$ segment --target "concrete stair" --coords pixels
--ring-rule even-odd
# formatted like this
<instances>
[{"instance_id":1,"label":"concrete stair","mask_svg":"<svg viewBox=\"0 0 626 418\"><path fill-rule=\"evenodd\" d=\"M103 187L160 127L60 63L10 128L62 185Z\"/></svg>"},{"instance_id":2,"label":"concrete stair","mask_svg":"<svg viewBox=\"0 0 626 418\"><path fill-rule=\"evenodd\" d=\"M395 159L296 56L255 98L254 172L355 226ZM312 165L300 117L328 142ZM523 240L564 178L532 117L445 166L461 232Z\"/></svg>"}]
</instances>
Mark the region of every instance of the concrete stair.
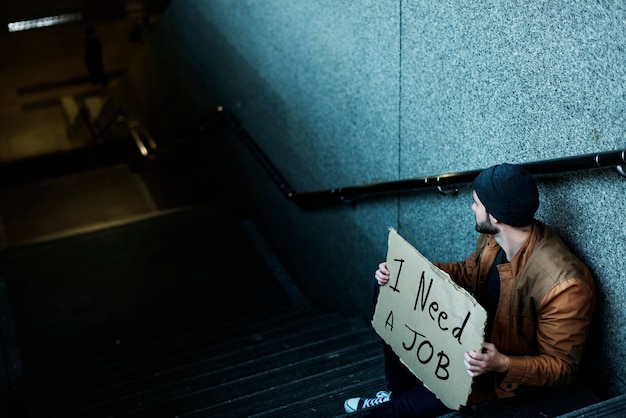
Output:
<instances>
[{"instance_id":1,"label":"concrete stair","mask_svg":"<svg viewBox=\"0 0 626 418\"><path fill-rule=\"evenodd\" d=\"M218 321L216 326L205 332L196 331L163 337L156 336L116 353L71 364L36 375L28 391L37 402L29 402L28 417L65 417L69 418L132 417L150 418L171 417L358 417L366 414L344 414L343 403L346 398L374 393L385 386L380 340L370 325L361 318L347 318L335 313L326 313L314 308L288 307L231 321ZM448 414L443 417L521 417L533 416L556 417L624 417L626 397L620 397L601 402L583 385L572 388L541 391L505 403L497 401Z\"/></svg>"},{"instance_id":2,"label":"concrete stair","mask_svg":"<svg viewBox=\"0 0 626 418\"><path fill-rule=\"evenodd\" d=\"M362 319L348 318L314 309L294 307L232 321L218 321L219 325L210 330L154 339L117 353L74 364L37 376L30 392L37 395L37 401L30 404L28 417L300 417L325 417L342 416L344 398L374 391L385 386L380 342L371 326Z\"/></svg>"}]
</instances>

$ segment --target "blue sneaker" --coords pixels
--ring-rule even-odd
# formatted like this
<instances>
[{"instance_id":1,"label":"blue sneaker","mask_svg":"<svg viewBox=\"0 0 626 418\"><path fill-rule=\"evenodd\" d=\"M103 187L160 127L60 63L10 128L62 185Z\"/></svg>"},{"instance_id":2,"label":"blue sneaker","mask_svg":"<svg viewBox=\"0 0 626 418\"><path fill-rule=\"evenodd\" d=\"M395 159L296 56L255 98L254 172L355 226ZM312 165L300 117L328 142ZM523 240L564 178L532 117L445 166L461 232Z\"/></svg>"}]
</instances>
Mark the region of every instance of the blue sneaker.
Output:
<instances>
[{"instance_id":1,"label":"blue sneaker","mask_svg":"<svg viewBox=\"0 0 626 418\"><path fill-rule=\"evenodd\" d=\"M347 413L351 413L359 411L365 409L377 406L390 400L391 396L391 392L387 391L378 391L375 398L353 398L347 399L344 403L344 408Z\"/></svg>"}]
</instances>

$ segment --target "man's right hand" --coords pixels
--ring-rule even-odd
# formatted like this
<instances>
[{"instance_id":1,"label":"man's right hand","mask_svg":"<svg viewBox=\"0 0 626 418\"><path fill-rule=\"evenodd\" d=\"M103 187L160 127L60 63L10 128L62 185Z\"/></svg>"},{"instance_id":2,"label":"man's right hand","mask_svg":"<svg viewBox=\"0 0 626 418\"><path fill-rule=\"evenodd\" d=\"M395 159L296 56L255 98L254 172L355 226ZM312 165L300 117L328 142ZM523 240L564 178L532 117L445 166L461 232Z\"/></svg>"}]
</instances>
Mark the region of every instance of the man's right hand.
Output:
<instances>
[{"instance_id":1,"label":"man's right hand","mask_svg":"<svg viewBox=\"0 0 626 418\"><path fill-rule=\"evenodd\" d=\"M378 265L378 268L375 273L375 278L380 286L386 285L388 282L390 278L390 273L388 269L387 270L387 266L386 262L383 262Z\"/></svg>"}]
</instances>

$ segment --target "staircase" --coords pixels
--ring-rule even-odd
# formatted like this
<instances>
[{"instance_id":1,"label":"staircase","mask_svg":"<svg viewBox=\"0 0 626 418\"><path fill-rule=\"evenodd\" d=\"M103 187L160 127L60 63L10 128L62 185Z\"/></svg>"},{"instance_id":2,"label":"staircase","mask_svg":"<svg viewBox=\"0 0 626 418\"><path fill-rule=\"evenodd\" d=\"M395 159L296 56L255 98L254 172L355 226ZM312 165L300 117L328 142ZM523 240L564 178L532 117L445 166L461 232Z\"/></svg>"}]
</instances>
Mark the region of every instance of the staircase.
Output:
<instances>
[{"instance_id":1,"label":"staircase","mask_svg":"<svg viewBox=\"0 0 626 418\"><path fill-rule=\"evenodd\" d=\"M383 369L380 341L369 324L361 319L348 318L310 308L289 307L232 321L216 318L217 325L210 330L160 338L130 347L118 353L84 361L38 375L29 391L37 397L29 405L29 417L327 417L342 416L344 398L372 392L384 386Z\"/></svg>"},{"instance_id":2,"label":"staircase","mask_svg":"<svg viewBox=\"0 0 626 418\"><path fill-rule=\"evenodd\" d=\"M183 210L165 212L109 227L6 249L0 268L0 277L6 278L24 372L19 411L19 418L178 417L342 417L345 398L374 392L384 386L381 342L366 318L351 318L313 308L286 283L279 283L277 267L270 265L271 253L251 222L238 220L227 206L214 203Z\"/></svg>"},{"instance_id":3,"label":"staircase","mask_svg":"<svg viewBox=\"0 0 626 418\"><path fill-rule=\"evenodd\" d=\"M95 159L79 150L3 167L1 191L8 194L0 209L11 237L0 261L0 279L5 282L16 335L13 339L21 360L23 373L16 376L15 418L96 417L233 417L266 416L330 417L343 415L344 398L374 392L384 386L381 342L366 318L348 318L311 307L300 297L294 297L293 284L277 273L251 223L241 219L225 198L222 161L210 160L212 141L189 141L162 146L158 157L137 162L135 158L125 158L127 150L99 148ZM90 177L107 180L127 160L133 169L128 184L136 183L135 173L140 174L148 194L115 185L115 193L101 198L103 188L90 182L68 181ZM72 190L61 188L46 205L41 205L42 216L32 216L23 209L53 181L33 176L46 173ZM113 222L103 222L97 215L108 205L122 214ZM150 210L128 208L129 203L144 195L150 195ZM43 228L60 224L71 230L53 234ZM0 417L9 408L0 404ZM20 179L20 185L6 182Z\"/></svg>"}]
</instances>

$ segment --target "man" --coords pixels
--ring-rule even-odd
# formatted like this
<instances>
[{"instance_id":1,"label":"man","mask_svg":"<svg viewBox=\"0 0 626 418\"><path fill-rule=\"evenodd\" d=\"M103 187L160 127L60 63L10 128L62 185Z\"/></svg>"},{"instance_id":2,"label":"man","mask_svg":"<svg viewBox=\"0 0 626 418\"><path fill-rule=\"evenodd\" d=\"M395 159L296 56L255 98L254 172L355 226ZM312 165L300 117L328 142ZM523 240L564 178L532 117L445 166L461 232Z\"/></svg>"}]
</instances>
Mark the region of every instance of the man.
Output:
<instances>
[{"instance_id":1,"label":"man","mask_svg":"<svg viewBox=\"0 0 626 418\"><path fill-rule=\"evenodd\" d=\"M464 362L467 372L474 378L468 404L475 404L489 399L511 397L528 388L572 383L576 375L587 337L595 303L594 283L588 268L573 254L553 231L533 217L539 205L539 194L533 177L520 165L502 164L485 169L475 178L472 209L475 215L478 238L475 251L464 261L451 263L435 263L438 267L447 272L455 282L471 292L488 313L483 350L464 353ZM400 362L389 346L384 345L385 370L389 390L378 392L375 398L353 398L345 401L346 413L371 408L370 416L399 417L426 417L440 415L450 411ZM391 276L384 261L374 275L379 286L385 286Z\"/></svg>"}]
</instances>

